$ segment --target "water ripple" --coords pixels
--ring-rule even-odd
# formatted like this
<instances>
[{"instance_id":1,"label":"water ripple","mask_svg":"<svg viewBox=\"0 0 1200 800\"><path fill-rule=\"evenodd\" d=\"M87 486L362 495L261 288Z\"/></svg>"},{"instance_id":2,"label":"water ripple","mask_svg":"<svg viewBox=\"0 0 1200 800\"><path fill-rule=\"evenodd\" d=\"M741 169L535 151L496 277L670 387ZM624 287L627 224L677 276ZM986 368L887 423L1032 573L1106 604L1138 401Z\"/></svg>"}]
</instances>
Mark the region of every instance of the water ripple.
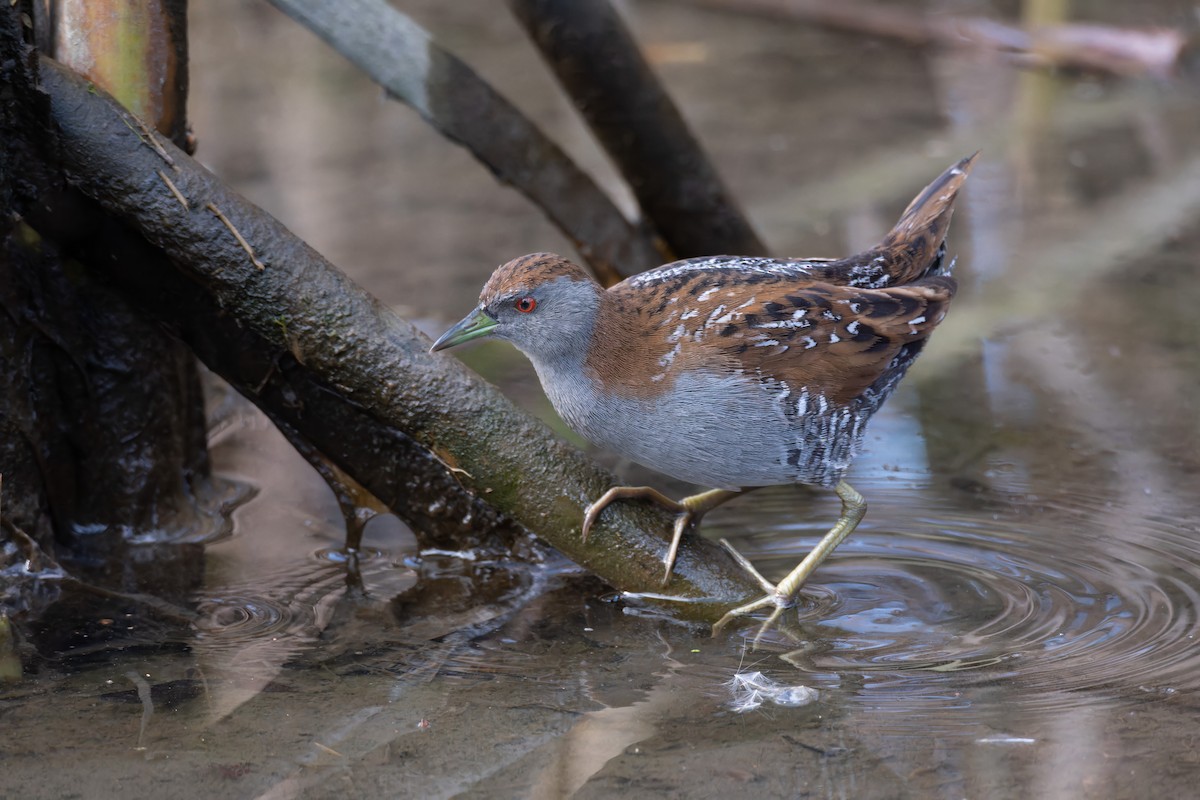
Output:
<instances>
[{"instance_id":1,"label":"water ripple","mask_svg":"<svg viewBox=\"0 0 1200 800\"><path fill-rule=\"evenodd\" d=\"M1200 686L1200 654L1196 640L1200 603L1200 539L1189 520L1154 506L1155 513L1085 491L1048 503L1035 498L1022 509L987 515L942 500L941 507L923 502L920 516L915 516L903 482L871 487L874 514L815 575L799 611L800 641L779 636L770 644L817 685L848 687L859 701L901 712L894 718L900 727L928 724L928 717L916 713L906 721L902 712L970 703L969 691L1005 683L1027 709L1055 710L1072 705L1163 696ZM740 539L749 555L770 575L782 575L820 534L827 506L800 501L813 509L785 535L766 534ZM769 499L767 504L787 502L782 496Z\"/></svg>"},{"instance_id":2,"label":"water ripple","mask_svg":"<svg viewBox=\"0 0 1200 800\"><path fill-rule=\"evenodd\" d=\"M238 651L251 645L271 642L275 648L288 653L294 652L313 641L325 626L332 608L345 592L347 555L341 548L325 547L290 563L256 576L250 585L233 584L216 587L197 599L196 642L207 651ZM398 571L385 551L366 547L356 554L363 581L372 586L387 581L389 575Z\"/></svg>"}]
</instances>

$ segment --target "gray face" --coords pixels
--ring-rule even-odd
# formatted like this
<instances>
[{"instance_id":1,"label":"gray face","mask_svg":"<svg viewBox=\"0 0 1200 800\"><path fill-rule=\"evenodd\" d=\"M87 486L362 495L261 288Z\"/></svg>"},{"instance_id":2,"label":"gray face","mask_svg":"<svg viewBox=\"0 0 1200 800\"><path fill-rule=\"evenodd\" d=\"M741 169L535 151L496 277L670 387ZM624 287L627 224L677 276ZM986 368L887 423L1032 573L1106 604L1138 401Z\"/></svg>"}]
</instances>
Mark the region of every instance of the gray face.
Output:
<instances>
[{"instance_id":1,"label":"gray face","mask_svg":"<svg viewBox=\"0 0 1200 800\"><path fill-rule=\"evenodd\" d=\"M582 358L587 351L599 306L599 288L592 283L560 277L545 283L490 299L482 307L482 311L497 322L489 335L511 342L535 362L560 360L565 357Z\"/></svg>"}]
</instances>

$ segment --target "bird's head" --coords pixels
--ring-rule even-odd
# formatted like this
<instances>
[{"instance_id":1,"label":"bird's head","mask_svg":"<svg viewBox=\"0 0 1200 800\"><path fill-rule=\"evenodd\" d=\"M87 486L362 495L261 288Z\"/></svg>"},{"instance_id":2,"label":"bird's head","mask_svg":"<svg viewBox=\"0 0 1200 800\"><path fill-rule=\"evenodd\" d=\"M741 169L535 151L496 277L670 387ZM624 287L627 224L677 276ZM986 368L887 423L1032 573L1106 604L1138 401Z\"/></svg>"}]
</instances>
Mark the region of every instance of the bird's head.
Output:
<instances>
[{"instance_id":1,"label":"bird's head","mask_svg":"<svg viewBox=\"0 0 1200 800\"><path fill-rule=\"evenodd\" d=\"M561 351L572 350L578 354L586 351L604 290L580 267L555 254L535 253L512 260L498 267L483 288L477 308L437 339L430 351L444 350L481 337L492 337L509 341L533 359L552 358Z\"/></svg>"}]
</instances>

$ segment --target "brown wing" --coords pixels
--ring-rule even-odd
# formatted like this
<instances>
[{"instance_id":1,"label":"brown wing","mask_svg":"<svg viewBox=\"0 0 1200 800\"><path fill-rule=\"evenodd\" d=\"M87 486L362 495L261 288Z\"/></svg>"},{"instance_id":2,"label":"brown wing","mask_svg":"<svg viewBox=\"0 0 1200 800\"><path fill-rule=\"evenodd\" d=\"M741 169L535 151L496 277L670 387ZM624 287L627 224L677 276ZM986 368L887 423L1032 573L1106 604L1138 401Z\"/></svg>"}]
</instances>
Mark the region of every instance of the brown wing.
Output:
<instances>
[{"instance_id":1,"label":"brown wing","mask_svg":"<svg viewBox=\"0 0 1200 800\"><path fill-rule=\"evenodd\" d=\"M598 375L611 390L632 397L652 397L669 390L677 376L688 370L750 373L822 394L832 401L845 403L857 397L881 376L904 345L925 339L942 319L957 286L950 276L929 276L911 284L884 289L871 289L800 279L793 275L756 274L733 282L714 282L711 275L692 274L681 287L665 283L648 287L621 284L606 292L597 322L597 331L584 366Z\"/></svg>"},{"instance_id":2,"label":"brown wing","mask_svg":"<svg viewBox=\"0 0 1200 800\"><path fill-rule=\"evenodd\" d=\"M675 262L628 279L606 291L597 316L596 336L584 362L612 390L629 396L652 397L668 391L675 377L687 369L742 371L820 393L834 402L846 403L858 397L882 377L905 345L924 340L943 318L957 284L944 273L944 240L955 198L976 158L972 156L951 167L919 194L878 247L850 258L832 261L715 256ZM896 368L901 375L919 348L909 348Z\"/></svg>"},{"instance_id":3,"label":"brown wing","mask_svg":"<svg viewBox=\"0 0 1200 800\"><path fill-rule=\"evenodd\" d=\"M712 348L720 352L723 360L795 388L807 388L842 404L859 396L881 376L904 345L927 338L943 318L957 286L950 276L931 276L900 287L873 290L819 283L774 293L757 292L754 301L716 325L711 325L697 344L710 351L707 357L700 353L692 354L691 362L713 360Z\"/></svg>"}]
</instances>

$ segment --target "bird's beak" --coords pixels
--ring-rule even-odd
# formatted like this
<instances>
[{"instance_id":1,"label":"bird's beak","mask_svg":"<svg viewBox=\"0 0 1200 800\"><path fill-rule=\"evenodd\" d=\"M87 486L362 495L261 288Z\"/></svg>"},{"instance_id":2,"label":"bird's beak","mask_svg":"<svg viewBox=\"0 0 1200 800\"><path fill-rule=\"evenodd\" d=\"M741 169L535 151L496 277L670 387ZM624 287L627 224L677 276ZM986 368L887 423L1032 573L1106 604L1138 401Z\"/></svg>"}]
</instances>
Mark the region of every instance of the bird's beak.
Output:
<instances>
[{"instance_id":1,"label":"bird's beak","mask_svg":"<svg viewBox=\"0 0 1200 800\"><path fill-rule=\"evenodd\" d=\"M489 315L480 307L448 330L432 345L430 352L447 349L477 338L490 334L498 325L498 321Z\"/></svg>"}]
</instances>

